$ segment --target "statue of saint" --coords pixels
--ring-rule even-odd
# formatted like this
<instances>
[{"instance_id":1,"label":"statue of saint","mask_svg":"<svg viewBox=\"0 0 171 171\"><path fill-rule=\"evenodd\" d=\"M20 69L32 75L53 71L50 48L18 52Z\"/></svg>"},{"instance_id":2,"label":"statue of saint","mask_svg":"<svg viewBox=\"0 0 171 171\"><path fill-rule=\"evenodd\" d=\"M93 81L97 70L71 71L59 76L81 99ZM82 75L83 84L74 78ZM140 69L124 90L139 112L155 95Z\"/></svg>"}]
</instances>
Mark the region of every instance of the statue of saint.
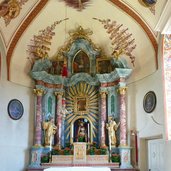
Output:
<instances>
[{"instance_id":1,"label":"statue of saint","mask_svg":"<svg viewBox=\"0 0 171 171\"><path fill-rule=\"evenodd\" d=\"M65 116L71 114L66 108L66 105L63 101L62 104L63 102L62 107L60 110L60 114L63 118L67 117Z\"/></svg>"},{"instance_id":2,"label":"statue of saint","mask_svg":"<svg viewBox=\"0 0 171 171\"><path fill-rule=\"evenodd\" d=\"M87 134L86 129L84 125L84 123L85 122L81 121L80 120L77 134L77 141L80 142L87 142Z\"/></svg>"},{"instance_id":3,"label":"statue of saint","mask_svg":"<svg viewBox=\"0 0 171 171\"><path fill-rule=\"evenodd\" d=\"M109 141L109 145L116 147L117 140L116 137L116 132L120 124L119 122L118 125L112 117L108 120L110 121L106 124L107 131L108 129Z\"/></svg>"},{"instance_id":4,"label":"statue of saint","mask_svg":"<svg viewBox=\"0 0 171 171\"><path fill-rule=\"evenodd\" d=\"M52 117L49 121L43 122L43 128L45 132L45 145L47 146L51 146L53 141L54 135L56 132L57 128L54 123L54 119Z\"/></svg>"}]
</instances>

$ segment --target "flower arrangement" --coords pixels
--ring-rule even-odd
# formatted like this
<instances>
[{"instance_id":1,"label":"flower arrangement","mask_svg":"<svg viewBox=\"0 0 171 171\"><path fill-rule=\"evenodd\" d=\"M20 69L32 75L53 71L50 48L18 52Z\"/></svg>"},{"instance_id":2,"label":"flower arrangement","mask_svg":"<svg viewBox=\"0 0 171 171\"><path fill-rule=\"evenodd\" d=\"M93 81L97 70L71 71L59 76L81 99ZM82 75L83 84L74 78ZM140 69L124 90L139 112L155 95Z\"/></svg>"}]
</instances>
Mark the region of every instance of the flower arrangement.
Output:
<instances>
[{"instance_id":1,"label":"flower arrangement","mask_svg":"<svg viewBox=\"0 0 171 171\"><path fill-rule=\"evenodd\" d=\"M116 153L113 153L111 156L111 161L114 162L119 162L120 164L120 155Z\"/></svg>"},{"instance_id":2,"label":"flower arrangement","mask_svg":"<svg viewBox=\"0 0 171 171\"><path fill-rule=\"evenodd\" d=\"M60 154L60 150L58 149L53 149L51 153L53 155L59 155Z\"/></svg>"},{"instance_id":3,"label":"flower arrangement","mask_svg":"<svg viewBox=\"0 0 171 171\"><path fill-rule=\"evenodd\" d=\"M68 147L67 146L64 150L64 155L71 155L71 149Z\"/></svg>"},{"instance_id":4,"label":"flower arrangement","mask_svg":"<svg viewBox=\"0 0 171 171\"><path fill-rule=\"evenodd\" d=\"M41 157L41 163L49 163L49 155L44 155L42 156Z\"/></svg>"},{"instance_id":5,"label":"flower arrangement","mask_svg":"<svg viewBox=\"0 0 171 171\"><path fill-rule=\"evenodd\" d=\"M89 152L90 155L95 155L95 152L96 148L92 146L91 145Z\"/></svg>"},{"instance_id":6,"label":"flower arrangement","mask_svg":"<svg viewBox=\"0 0 171 171\"><path fill-rule=\"evenodd\" d=\"M100 148L100 155L106 155L108 150L107 147L108 146L103 146L101 147Z\"/></svg>"}]
</instances>

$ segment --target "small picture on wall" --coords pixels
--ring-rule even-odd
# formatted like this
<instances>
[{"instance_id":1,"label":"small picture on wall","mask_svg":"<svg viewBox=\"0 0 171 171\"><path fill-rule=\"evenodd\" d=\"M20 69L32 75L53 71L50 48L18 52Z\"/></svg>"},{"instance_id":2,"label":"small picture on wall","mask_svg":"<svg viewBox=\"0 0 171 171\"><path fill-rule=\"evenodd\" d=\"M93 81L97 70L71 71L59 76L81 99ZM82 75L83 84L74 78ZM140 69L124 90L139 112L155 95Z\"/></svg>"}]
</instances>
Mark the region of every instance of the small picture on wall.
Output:
<instances>
[{"instance_id":1,"label":"small picture on wall","mask_svg":"<svg viewBox=\"0 0 171 171\"><path fill-rule=\"evenodd\" d=\"M9 102L8 107L8 113L10 117L11 118L15 120L19 120L22 116L24 112L24 109L22 104L19 100L15 99L13 99Z\"/></svg>"},{"instance_id":2,"label":"small picture on wall","mask_svg":"<svg viewBox=\"0 0 171 171\"><path fill-rule=\"evenodd\" d=\"M144 95L143 105L145 112L150 113L155 109L156 105L156 96L154 92L152 91L148 91L150 92L146 93L145 97Z\"/></svg>"}]
</instances>

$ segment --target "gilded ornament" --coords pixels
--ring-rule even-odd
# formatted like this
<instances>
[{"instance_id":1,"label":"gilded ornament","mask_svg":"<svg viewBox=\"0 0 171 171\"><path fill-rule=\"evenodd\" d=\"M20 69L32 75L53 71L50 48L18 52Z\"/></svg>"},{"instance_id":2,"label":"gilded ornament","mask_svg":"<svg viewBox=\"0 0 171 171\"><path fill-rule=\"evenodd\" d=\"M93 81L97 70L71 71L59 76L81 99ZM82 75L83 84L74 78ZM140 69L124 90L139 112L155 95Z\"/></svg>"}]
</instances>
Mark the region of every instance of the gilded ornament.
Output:
<instances>
[{"instance_id":1,"label":"gilded ornament","mask_svg":"<svg viewBox=\"0 0 171 171\"><path fill-rule=\"evenodd\" d=\"M116 21L112 21L109 19L103 20L96 18L92 18L100 22L104 25L104 29L105 28L107 33L110 35L109 38L111 41L112 47L113 49L111 54L114 58L118 59L120 55L125 54L123 55L129 56L130 60L134 67L135 57L132 53L132 51L136 48L135 39L132 38L132 34L128 33L128 28L123 28L123 24L117 24L117 22Z\"/></svg>"},{"instance_id":2,"label":"gilded ornament","mask_svg":"<svg viewBox=\"0 0 171 171\"><path fill-rule=\"evenodd\" d=\"M21 6L25 4L25 2L29 1L27 0L19 0L21 1L15 0L5 0L1 2L0 5L0 17L4 17L3 18L5 21L6 27L10 22L11 20L15 18L20 14Z\"/></svg>"},{"instance_id":3,"label":"gilded ornament","mask_svg":"<svg viewBox=\"0 0 171 171\"><path fill-rule=\"evenodd\" d=\"M33 89L34 94L36 94L37 96L41 96L46 93L45 92L43 89L42 89Z\"/></svg>"},{"instance_id":4,"label":"gilded ornament","mask_svg":"<svg viewBox=\"0 0 171 171\"><path fill-rule=\"evenodd\" d=\"M118 90L118 92L122 95L126 94L127 87L120 87Z\"/></svg>"}]
</instances>

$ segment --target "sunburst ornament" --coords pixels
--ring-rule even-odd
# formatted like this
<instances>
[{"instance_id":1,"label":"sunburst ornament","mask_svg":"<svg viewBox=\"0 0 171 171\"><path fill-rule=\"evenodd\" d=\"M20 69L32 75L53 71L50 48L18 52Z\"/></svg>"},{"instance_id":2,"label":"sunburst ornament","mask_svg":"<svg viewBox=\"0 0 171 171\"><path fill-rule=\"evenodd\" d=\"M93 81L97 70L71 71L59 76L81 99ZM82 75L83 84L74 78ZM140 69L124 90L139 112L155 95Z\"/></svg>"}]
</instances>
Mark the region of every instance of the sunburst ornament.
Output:
<instances>
[{"instance_id":1,"label":"sunburst ornament","mask_svg":"<svg viewBox=\"0 0 171 171\"><path fill-rule=\"evenodd\" d=\"M89 4L87 3L91 0L62 0L65 1L65 2L67 5L77 9L80 11L84 9L85 9L85 7Z\"/></svg>"},{"instance_id":2,"label":"sunburst ornament","mask_svg":"<svg viewBox=\"0 0 171 171\"><path fill-rule=\"evenodd\" d=\"M99 109L98 104L98 92L96 87L84 82L81 82L77 84L69 87L68 87L66 91L66 107L69 112L70 110L70 115L68 115L66 116L66 120L68 127L66 130L68 133L67 132L67 137L69 136L69 132L68 132L70 128L70 124L75 120L81 118L85 118L90 121L92 129L92 136L95 137L96 137L97 131L97 126L99 117L98 116L99 111L97 110Z\"/></svg>"}]
</instances>

